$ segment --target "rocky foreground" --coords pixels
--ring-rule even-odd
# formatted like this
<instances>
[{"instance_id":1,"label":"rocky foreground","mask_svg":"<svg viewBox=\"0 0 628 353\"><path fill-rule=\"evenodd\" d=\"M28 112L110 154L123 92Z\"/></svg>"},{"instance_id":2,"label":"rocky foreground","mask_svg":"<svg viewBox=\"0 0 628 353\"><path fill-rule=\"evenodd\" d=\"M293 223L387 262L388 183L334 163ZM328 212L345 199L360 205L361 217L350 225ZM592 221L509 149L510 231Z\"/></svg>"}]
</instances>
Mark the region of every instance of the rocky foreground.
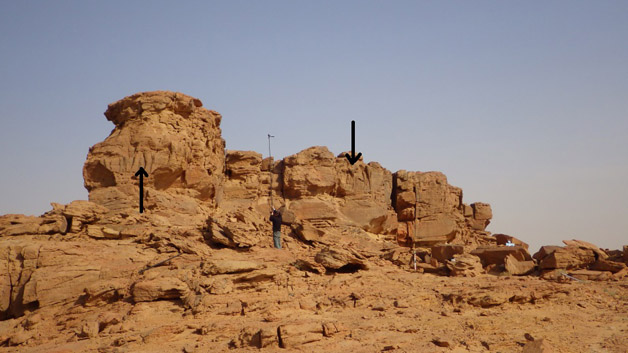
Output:
<instances>
[{"instance_id":1,"label":"rocky foreground","mask_svg":"<svg viewBox=\"0 0 628 353\"><path fill-rule=\"evenodd\" d=\"M628 352L628 250L605 250L585 241L565 240L563 246L545 246L532 256L524 242L514 237L485 231L493 215L488 203L463 203L462 190L448 184L445 176L437 172L390 172L376 162L349 164L342 152L337 158L324 147L312 147L277 162L252 151L225 151L220 129L221 114L203 108L200 100L175 92L138 93L111 104L104 115L116 125L108 139L90 148L83 172L90 201L74 201L67 205L52 204L52 210L39 217L0 215L0 352L160 352L275 351L380 352ZM272 202L283 213L283 250L272 249L271 229L267 217ZM140 167L146 168L144 214L138 211L139 182L134 175Z\"/></svg>"}]
</instances>

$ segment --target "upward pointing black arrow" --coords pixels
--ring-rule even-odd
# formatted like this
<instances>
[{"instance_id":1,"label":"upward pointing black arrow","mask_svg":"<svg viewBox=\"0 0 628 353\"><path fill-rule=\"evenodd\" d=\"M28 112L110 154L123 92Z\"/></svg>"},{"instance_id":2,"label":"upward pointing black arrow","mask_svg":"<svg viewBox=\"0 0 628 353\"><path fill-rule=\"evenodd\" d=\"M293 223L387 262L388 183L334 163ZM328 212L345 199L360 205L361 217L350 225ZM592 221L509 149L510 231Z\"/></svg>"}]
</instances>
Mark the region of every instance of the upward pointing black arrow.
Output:
<instances>
[{"instance_id":1,"label":"upward pointing black arrow","mask_svg":"<svg viewBox=\"0 0 628 353\"><path fill-rule=\"evenodd\" d=\"M345 155L346 159L347 158L351 165L354 165L360 158L362 154L360 153L359 152L356 156L355 153L355 121L352 120L351 125L351 154L350 156L347 152Z\"/></svg>"},{"instance_id":2,"label":"upward pointing black arrow","mask_svg":"<svg viewBox=\"0 0 628 353\"><path fill-rule=\"evenodd\" d=\"M140 167L138 171L135 174L136 178L138 175L140 179L139 192L139 212L142 213L144 209L143 204L143 177L148 177L148 174L143 167Z\"/></svg>"}]
</instances>

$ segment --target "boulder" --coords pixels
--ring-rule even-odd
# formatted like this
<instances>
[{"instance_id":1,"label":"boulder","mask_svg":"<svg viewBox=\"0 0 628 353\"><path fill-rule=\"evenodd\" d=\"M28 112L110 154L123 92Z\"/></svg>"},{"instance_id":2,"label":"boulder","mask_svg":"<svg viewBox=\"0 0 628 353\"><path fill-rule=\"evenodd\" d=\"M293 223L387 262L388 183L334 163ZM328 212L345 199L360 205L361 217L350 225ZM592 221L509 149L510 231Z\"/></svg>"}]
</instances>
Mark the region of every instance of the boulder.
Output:
<instances>
[{"instance_id":1,"label":"boulder","mask_svg":"<svg viewBox=\"0 0 628 353\"><path fill-rule=\"evenodd\" d=\"M508 241L516 245L518 245L522 246L527 250L529 249L529 245L526 243L512 236L504 234L494 234L495 240L496 238L497 245L504 245L508 243Z\"/></svg>"},{"instance_id":2,"label":"boulder","mask_svg":"<svg viewBox=\"0 0 628 353\"><path fill-rule=\"evenodd\" d=\"M599 271L608 271L614 273L620 272L621 271L627 268L626 264L619 262L612 261L608 260L603 260L599 259L588 267L590 270Z\"/></svg>"},{"instance_id":3,"label":"boulder","mask_svg":"<svg viewBox=\"0 0 628 353\"><path fill-rule=\"evenodd\" d=\"M65 217L58 215L45 215L41 217L29 216L13 214L8 214L0 216L0 236L15 236L27 234L65 234L69 228Z\"/></svg>"},{"instance_id":4,"label":"boulder","mask_svg":"<svg viewBox=\"0 0 628 353\"><path fill-rule=\"evenodd\" d=\"M520 261L529 261L532 259L528 252L524 247L520 246L499 246L495 247L480 247L472 251L471 254L479 257L485 267L492 264L499 265L505 265L505 259L508 255L512 255L516 259Z\"/></svg>"},{"instance_id":5,"label":"boulder","mask_svg":"<svg viewBox=\"0 0 628 353\"><path fill-rule=\"evenodd\" d=\"M469 223L473 229L484 231L489 224L492 217L492 210L490 204L477 202L471 204L473 211L473 215L472 219L468 219Z\"/></svg>"},{"instance_id":6,"label":"boulder","mask_svg":"<svg viewBox=\"0 0 628 353\"><path fill-rule=\"evenodd\" d=\"M214 243L233 248L250 247L259 244L265 240L268 240L271 233L270 223L262 215L251 208L241 209L230 212L216 211L208 220L209 226L210 240Z\"/></svg>"},{"instance_id":7,"label":"boulder","mask_svg":"<svg viewBox=\"0 0 628 353\"><path fill-rule=\"evenodd\" d=\"M626 246L623 246L623 258L624 262L628 265L628 245L624 245Z\"/></svg>"},{"instance_id":8,"label":"boulder","mask_svg":"<svg viewBox=\"0 0 628 353\"><path fill-rule=\"evenodd\" d=\"M523 353L553 353L555 352L552 347L546 340L542 339L537 339L539 340L530 341L526 343L523 349Z\"/></svg>"},{"instance_id":9,"label":"boulder","mask_svg":"<svg viewBox=\"0 0 628 353\"><path fill-rule=\"evenodd\" d=\"M319 323L300 323L296 324L288 324L279 326L277 330L280 348L296 348L304 344L321 340L323 337L323 326Z\"/></svg>"},{"instance_id":10,"label":"boulder","mask_svg":"<svg viewBox=\"0 0 628 353\"><path fill-rule=\"evenodd\" d=\"M349 272L355 272L355 271L367 269L368 267L364 259L361 258L357 255L345 250L334 248L327 248L320 251L315 257L315 261L325 267L328 271Z\"/></svg>"},{"instance_id":11,"label":"boulder","mask_svg":"<svg viewBox=\"0 0 628 353\"><path fill-rule=\"evenodd\" d=\"M121 232L105 226L99 225L91 225L91 224L86 227L88 236L97 239L117 239L121 237Z\"/></svg>"},{"instance_id":12,"label":"boulder","mask_svg":"<svg viewBox=\"0 0 628 353\"><path fill-rule=\"evenodd\" d=\"M448 260L452 259L456 254L462 254L464 251L464 246L460 245L444 244L440 244L431 247L431 256L439 261L443 263Z\"/></svg>"},{"instance_id":13,"label":"boulder","mask_svg":"<svg viewBox=\"0 0 628 353\"><path fill-rule=\"evenodd\" d=\"M284 205L282 205L278 210L282 216L282 224L287 225L291 225L296 222L296 216L294 212L290 210Z\"/></svg>"},{"instance_id":14,"label":"boulder","mask_svg":"<svg viewBox=\"0 0 628 353\"><path fill-rule=\"evenodd\" d=\"M295 154L284 158L284 173L283 178L284 196L291 199L324 194L331 194L336 185L335 158L333 154L325 147L319 146L314 146Z\"/></svg>"},{"instance_id":15,"label":"boulder","mask_svg":"<svg viewBox=\"0 0 628 353\"><path fill-rule=\"evenodd\" d=\"M512 255L508 255L505 259L505 269L512 275L525 275L529 274L534 271L536 265L534 261L521 261L517 259Z\"/></svg>"},{"instance_id":16,"label":"boulder","mask_svg":"<svg viewBox=\"0 0 628 353\"><path fill-rule=\"evenodd\" d=\"M539 269L563 269L584 268L595 262L596 260L595 252L590 249L571 246L555 249L553 252L543 258L539 264Z\"/></svg>"},{"instance_id":17,"label":"boulder","mask_svg":"<svg viewBox=\"0 0 628 353\"><path fill-rule=\"evenodd\" d=\"M142 302L153 301L161 299L178 299L184 296L189 290L188 286L183 282L177 278L173 277L163 277L147 280L140 280L133 285L131 291L134 302Z\"/></svg>"},{"instance_id":18,"label":"boulder","mask_svg":"<svg viewBox=\"0 0 628 353\"><path fill-rule=\"evenodd\" d=\"M446 266L451 276L473 277L477 276L483 272L482 264L477 256L472 255L468 254L455 254L451 260L446 260Z\"/></svg>"},{"instance_id":19,"label":"boulder","mask_svg":"<svg viewBox=\"0 0 628 353\"><path fill-rule=\"evenodd\" d=\"M538 262L539 262L548 255L555 251L556 250L562 248L561 246L542 246L533 256L534 259Z\"/></svg>"},{"instance_id":20,"label":"boulder","mask_svg":"<svg viewBox=\"0 0 628 353\"><path fill-rule=\"evenodd\" d=\"M596 255L596 258L603 259L609 258L608 257L608 256L605 252L595 245L591 243L584 241L578 240L572 239L574 240L563 240L563 243L569 247L577 247L583 249L589 249L593 251Z\"/></svg>"},{"instance_id":21,"label":"boulder","mask_svg":"<svg viewBox=\"0 0 628 353\"><path fill-rule=\"evenodd\" d=\"M85 225L92 224L103 218L108 211L108 209L98 204L89 201L81 200L77 200L65 205L53 204L53 207L68 220L69 226L68 232L75 233L81 232L85 227Z\"/></svg>"},{"instance_id":22,"label":"boulder","mask_svg":"<svg viewBox=\"0 0 628 353\"><path fill-rule=\"evenodd\" d=\"M305 223L306 224L298 224L293 228L298 237L303 241L309 243L314 241L319 242L324 238L325 233L324 231L313 226L309 224Z\"/></svg>"},{"instance_id":23,"label":"boulder","mask_svg":"<svg viewBox=\"0 0 628 353\"><path fill-rule=\"evenodd\" d=\"M473 210L473 218L477 220L488 220L492 219L492 210L490 204L478 202L474 203L473 203L469 206L471 206Z\"/></svg>"}]
</instances>

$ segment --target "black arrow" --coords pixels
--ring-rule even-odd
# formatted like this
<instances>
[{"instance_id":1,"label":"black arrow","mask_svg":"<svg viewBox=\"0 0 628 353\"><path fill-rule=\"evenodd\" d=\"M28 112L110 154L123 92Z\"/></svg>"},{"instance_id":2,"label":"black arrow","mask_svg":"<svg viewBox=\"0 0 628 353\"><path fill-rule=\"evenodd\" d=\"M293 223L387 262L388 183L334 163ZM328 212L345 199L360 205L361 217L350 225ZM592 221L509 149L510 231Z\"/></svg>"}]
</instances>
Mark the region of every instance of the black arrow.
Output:
<instances>
[{"instance_id":1,"label":"black arrow","mask_svg":"<svg viewBox=\"0 0 628 353\"><path fill-rule=\"evenodd\" d=\"M136 178L138 175L140 179L139 192L139 198L140 196L139 203L139 212L142 213L144 209L143 204L143 177L148 177L148 174L143 167L140 167L138 171L135 174Z\"/></svg>"},{"instance_id":2,"label":"black arrow","mask_svg":"<svg viewBox=\"0 0 628 353\"><path fill-rule=\"evenodd\" d=\"M354 165L360 158L362 154L360 153L359 152L356 156L355 153L355 121L352 120L351 125L351 154L350 156L347 152L345 155L346 159L347 158L351 165Z\"/></svg>"}]
</instances>

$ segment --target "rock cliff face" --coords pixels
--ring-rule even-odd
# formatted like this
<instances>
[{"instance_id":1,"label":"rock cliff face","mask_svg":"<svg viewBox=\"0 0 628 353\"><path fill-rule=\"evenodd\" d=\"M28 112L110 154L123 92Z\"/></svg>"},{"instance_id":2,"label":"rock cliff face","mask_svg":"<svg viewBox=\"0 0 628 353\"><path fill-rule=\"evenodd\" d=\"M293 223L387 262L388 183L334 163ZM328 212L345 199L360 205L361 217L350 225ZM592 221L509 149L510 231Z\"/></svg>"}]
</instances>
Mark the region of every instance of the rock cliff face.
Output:
<instances>
[{"instance_id":1,"label":"rock cliff face","mask_svg":"<svg viewBox=\"0 0 628 353\"><path fill-rule=\"evenodd\" d=\"M400 171L394 174L375 162L365 163L361 160L354 165L350 165L342 153L336 157L325 147L312 147L275 162L254 151L225 151L220 129L221 115L203 108L200 100L178 93L158 91L132 95L110 105L104 115L116 125L110 136L90 149L83 173L90 200L123 219L137 207L139 188L135 172L143 166L150 175L145 180L145 208L151 217L158 216L175 225L204 224L207 219L220 223L221 214L254 214L243 210L252 209L264 218L270 207L271 189L274 207L281 207L295 217L293 223L316 229L325 229L354 226L373 234L390 235L405 244L429 245L448 242L474 244L487 233L483 232L491 217L490 206L478 203L468 206L462 203L462 190L448 184L445 175L437 172L424 173ZM246 227L239 232L247 232L248 241L242 243L224 238L245 236L222 223L210 229L218 231L212 237L220 244L232 246L255 246L255 238L262 239L265 230ZM241 217L244 223L260 223L259 219Z\"/></svg>"}]
</instances>

